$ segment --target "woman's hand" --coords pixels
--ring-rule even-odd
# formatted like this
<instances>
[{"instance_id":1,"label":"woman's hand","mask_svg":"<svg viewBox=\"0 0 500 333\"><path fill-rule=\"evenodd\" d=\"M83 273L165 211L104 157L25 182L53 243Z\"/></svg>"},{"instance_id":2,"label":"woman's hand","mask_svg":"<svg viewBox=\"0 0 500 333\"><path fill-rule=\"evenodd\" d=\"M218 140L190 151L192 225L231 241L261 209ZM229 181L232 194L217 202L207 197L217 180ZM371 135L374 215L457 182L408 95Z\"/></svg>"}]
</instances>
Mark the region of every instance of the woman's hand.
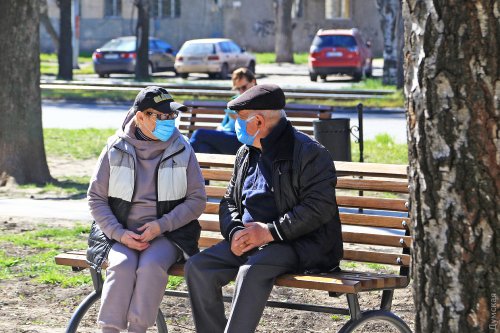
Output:
<instances>
[{"instance_id":1,"label":"woman's hand","mask_svg":"<svg viewBox=\"0 0 500 333\"><path fill-rule=\"evenodd\" d=\"M142 251L148 248L150 244L146 242L143 242L139 239L141 239L141 235L139 235L127 229L121 238L119 242L134 250Z\"/></svg>"},{"instance_id":2,"label":"woman's hand","mask_svg":"<svg viewBox=\"0 0 500 333\"><path fill-rule=\"evenodd\" d=\"M160 224L156 221L152 221L154 222L149 222L137 229L138 231L142 232L139 239L142 242L147 243L155 238L161 234Z\"/></svg>"}]
</instances>

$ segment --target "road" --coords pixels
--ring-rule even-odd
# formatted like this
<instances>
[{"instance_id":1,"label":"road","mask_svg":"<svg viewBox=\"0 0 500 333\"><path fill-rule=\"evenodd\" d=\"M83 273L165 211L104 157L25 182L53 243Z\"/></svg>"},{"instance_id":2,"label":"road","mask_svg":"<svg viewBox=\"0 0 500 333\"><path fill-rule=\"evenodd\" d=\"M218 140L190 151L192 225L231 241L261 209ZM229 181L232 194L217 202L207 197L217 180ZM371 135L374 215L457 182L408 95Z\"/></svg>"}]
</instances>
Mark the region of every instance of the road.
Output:
<instances>
[{"instance_id":1,"label":"road","mask_svg":"<svg viewBox=\"0 0 500 333\"><path fill-rule=\"evenodd\" d=\"M44 101L42 104L42 119L44 128L66 128L70 129L89 128L118 128L121 124L130 105L122 103L79 103ZM393 137L397 143L402 143L406 142L406 120L403 112L388 112L384 110L370 110L364 116L364 135L365 139L372 139L378 134L386 133ZM357 115L354 111L348 112L339 111L334 113L333 118L349 118L351 127L358 124Z\"/></svg>"}]
</instances>

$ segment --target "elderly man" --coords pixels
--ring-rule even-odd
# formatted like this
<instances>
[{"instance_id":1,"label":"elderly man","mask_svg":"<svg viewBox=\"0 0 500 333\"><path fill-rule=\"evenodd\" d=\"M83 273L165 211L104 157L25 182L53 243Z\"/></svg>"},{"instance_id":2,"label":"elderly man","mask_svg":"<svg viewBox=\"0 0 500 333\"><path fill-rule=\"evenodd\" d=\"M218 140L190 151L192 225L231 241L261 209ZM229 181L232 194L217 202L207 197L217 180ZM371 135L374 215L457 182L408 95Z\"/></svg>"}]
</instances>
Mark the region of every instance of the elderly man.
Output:
<instances>
[{"instance_id":1,"label":"elderly man","mask_svg":"<svg viewBox=\"0 0 500 333\"><path fill-rule=\"evenodd\" d=\"M218 244L190 258L186 265L186 279L189 290L195 326L198 333L233 332L237 333L254 332L258 324L276 277L287 272L323 272L337 269L343 250L341 228L335 194L336 176L332 160L326 149L306 135L296 130L286 118L284 111L285 99L283 91L277 85L265 84L252 87L227 105L237 112L236 131L238 139L244 144L237 153L233 174L225 195L220 204L220 227L224 240ZM237 276L231 309L228 319L225 317L221 288Z\"/></svg>"}]
</instances>

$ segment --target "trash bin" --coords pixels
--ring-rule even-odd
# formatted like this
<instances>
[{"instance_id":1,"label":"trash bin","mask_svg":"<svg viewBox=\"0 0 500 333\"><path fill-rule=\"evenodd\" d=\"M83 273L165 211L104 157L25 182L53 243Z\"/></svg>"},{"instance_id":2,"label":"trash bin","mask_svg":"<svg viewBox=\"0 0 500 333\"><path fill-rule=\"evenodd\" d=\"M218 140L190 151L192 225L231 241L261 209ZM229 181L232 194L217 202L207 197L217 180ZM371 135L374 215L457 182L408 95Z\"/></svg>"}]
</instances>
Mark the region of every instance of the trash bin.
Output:
<instances>
[{"instance_id":1,"label":"trash bin","mask_svg":"<svg viewBox=\"0 0 500 333\"><path fill-rule=\"evenodd\" d=\"M352 161L351 154L350 127L350 118L333 118L331 119L322 119L313 121L313 126L314 136L318 142L325 146L332 156L333 160L340 161Z\"/></svg>"}]
</instances>

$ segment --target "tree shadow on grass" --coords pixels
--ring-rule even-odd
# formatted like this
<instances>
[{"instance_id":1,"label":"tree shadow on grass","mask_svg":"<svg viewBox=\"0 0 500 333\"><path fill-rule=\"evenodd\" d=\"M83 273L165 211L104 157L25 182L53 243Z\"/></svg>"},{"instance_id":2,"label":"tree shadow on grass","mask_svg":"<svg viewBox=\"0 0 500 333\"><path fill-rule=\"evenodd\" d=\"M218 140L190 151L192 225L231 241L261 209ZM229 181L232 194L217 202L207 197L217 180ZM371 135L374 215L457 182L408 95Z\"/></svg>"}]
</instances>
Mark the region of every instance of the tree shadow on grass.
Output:
<instances>
[{"instance_id":1,"label":"tree shadow on grass","mask_svg":"<svg viewBox=\"0 0 500 333\"><path fill-rule=\"evenodd\" d=\"M70 179L62 179L64 180L53 179L52 181L45 184L30 184L29 186L39 189L41 193L45 194L42 198L38 198L38 200L50 199L51 200L71 200L82 199L86 198L87 191L89 186L88 180ZM54 196L50 196L53 192Z\"/></svg>"}]
</instances>

